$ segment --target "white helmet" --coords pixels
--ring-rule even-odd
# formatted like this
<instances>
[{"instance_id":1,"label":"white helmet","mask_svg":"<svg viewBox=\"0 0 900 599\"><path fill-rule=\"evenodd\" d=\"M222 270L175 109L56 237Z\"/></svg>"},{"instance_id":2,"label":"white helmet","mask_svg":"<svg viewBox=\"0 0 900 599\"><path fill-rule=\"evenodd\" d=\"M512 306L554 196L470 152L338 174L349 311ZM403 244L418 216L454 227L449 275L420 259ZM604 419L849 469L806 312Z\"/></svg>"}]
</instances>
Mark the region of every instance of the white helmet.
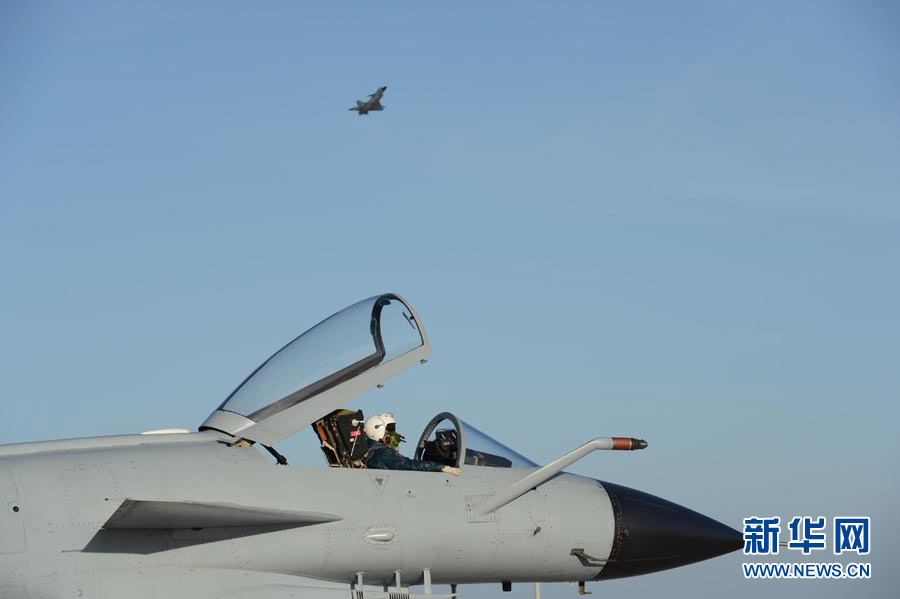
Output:
<instances>
[{"instance_id":1,"label":"white helmet","mask_svg":"<svg viewBox=\"0 0 900 599\"><path fill-rule=\"evenodd\" d=\"M394 417L391 413L384 413L371 416L365 421L364 427L364 431L367 438L373 441L381 441L386 434L388 425L397 423Z\"/></svg>"}]
</instances>

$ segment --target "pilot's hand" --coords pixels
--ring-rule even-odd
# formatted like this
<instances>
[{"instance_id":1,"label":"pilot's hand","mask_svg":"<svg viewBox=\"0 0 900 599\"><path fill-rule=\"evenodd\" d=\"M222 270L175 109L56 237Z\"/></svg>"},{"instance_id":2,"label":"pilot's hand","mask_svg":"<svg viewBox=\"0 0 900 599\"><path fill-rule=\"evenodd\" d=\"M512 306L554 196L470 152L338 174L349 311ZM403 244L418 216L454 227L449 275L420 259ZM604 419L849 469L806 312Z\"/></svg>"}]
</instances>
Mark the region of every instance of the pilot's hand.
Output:
<instances>
[{"instance_id":1,"label":"pilot's hand","mask_svg":"<svg viewBox=\"0 0 900 599\"><path fill-rule=\"evenodd\" d=\"M458 476L461 474L461 470L459 468L448 466L444 466L441 471L445 473L454 474L452 475Z\"/></svg>"}]
</instances>

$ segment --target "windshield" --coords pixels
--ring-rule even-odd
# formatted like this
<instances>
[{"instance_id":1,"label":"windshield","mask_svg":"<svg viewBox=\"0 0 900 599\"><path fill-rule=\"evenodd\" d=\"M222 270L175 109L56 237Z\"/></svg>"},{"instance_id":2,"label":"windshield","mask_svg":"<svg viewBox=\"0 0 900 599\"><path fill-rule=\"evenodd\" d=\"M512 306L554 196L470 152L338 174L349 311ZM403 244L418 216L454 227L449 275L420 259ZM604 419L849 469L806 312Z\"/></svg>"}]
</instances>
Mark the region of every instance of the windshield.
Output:
<instances>
[{"instance_id":1,"label":"windshield","mask_svg":"<svg viewBox=\"0 0 900 599\"><path fill-rule=\"evenodd\" d=\"M382 363L423 345L422 335L412 314L397 296L386 294L361 301L329 317L293 340L258 367L223 403L218 409L237 413L258 421L299 403Z\"/></svg>"},{"instance_id":2,"label":"windshield","mask_svg":"<svg viewBox=\"0 0 900 599\"><path fill-rule=\"evenodd\" d=\"M539 467L536 463L492 438L467 422L461 421L465 432L466 454L465 464L490 466L522 468Z\"/></svg>"},{"instance_id":3,"label":"windshield","mask_svg":"<svg viewBox=\"0 0 900 599\"><path fill-rule=\"evenodd\" d=\"M438 462L449 466L458 467L463 464L477 466L507 468L533 468L539 465L485 434L475 427L459 419L449 412L442 412L433 418L424 429L416 446L415 458Z\"/></svg>"}]
</instances>

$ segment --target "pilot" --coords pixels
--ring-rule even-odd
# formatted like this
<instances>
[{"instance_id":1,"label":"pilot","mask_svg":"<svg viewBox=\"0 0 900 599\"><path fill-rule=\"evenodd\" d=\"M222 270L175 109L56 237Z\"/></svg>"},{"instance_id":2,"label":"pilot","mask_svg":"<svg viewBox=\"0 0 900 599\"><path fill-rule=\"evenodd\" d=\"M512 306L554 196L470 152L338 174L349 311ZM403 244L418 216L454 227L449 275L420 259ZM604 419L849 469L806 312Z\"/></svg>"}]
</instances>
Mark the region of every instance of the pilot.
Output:
<instances>
[{"instance_id":1,"label":"pilot","mask_svg":"<svg viewBox=\"0 0 900 599\"><path fill-rule=\"evenodd\" d=\"M412 459L403 456L398 450L399 443L405 440L403 436L396 432L396 422L392 414L384 413L369 417L364 423L364 431L369 441L368 451L366 455L366 467L372 469L407 470L450 473L457 476L461 474L461 469L432 461Z\"/></svg>"}]
</instances>

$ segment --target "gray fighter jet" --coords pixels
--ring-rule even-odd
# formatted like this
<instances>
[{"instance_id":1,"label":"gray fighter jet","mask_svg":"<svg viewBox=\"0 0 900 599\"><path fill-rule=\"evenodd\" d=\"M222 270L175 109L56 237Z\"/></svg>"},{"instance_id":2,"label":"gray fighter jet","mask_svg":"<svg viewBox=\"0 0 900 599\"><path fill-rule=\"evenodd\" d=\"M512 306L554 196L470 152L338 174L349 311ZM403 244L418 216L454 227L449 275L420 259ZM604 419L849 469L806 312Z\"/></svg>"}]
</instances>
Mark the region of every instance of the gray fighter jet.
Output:
<instances>
[{"instance_id":1,"label":"gray fighter jet","mask_svg":"<svg viewBox=\"0 0 900 599\"><path fill-rule=\"evenodd\" d=\"M374 94L368 95L369 99L365 102L361 101L356 101L356 106L348 109L352 111L357 111L359 115L364 115L371 111L380 111L384 109L384 106L380 103L387 86L378 88Z\"/></svg>"},{"instance_id":2,"label":"gray fighter jet","mask_svg":"<svg viewBox=\"0 0 900 599\"><path fill-rule=\"evenodd\" d=\"M507 591L512 583L576 581L583 593L585 582L637 575L681 566L741 548L740 533L703 515L641 491L561 471L594 450L635 450L647 446L642 440L620 437L595 438L543 467L494 440L449 412L441 412L426 426L414 448L415 456L462 469L460 474L365 469L364 413L341 409L346 403L411 366L424 364L431 348L419 317L405 300L391 293L363 300L325 319L265 360L194 432L170 430L131 435L0 445L0 598L150 599L159 597L249 599L434 599L454 597L458 584L495 582ZM306 426L312 426L329 467L291 467L272 446Z\"/></svg>"}]
</instances>

